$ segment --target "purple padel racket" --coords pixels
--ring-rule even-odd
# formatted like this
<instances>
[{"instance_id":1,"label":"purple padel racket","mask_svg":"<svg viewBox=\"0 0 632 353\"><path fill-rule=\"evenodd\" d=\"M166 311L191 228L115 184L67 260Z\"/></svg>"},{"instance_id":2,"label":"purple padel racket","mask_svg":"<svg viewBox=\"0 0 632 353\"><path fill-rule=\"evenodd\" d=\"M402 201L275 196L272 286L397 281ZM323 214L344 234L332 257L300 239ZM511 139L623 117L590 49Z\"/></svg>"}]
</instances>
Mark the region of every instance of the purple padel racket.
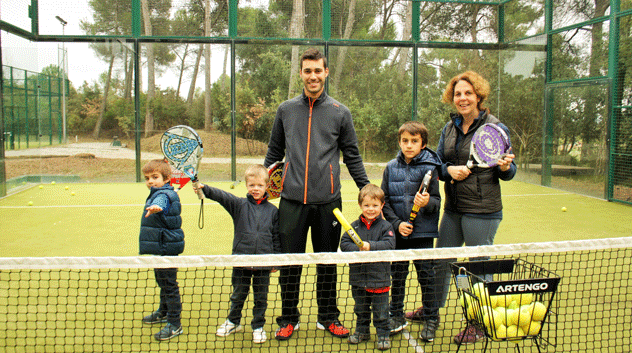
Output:
<instances>
[{"instance_id":1,"label":"purple padel racket","mask_svg":"<svg viewBox=\"0 0 632 353\"><path fill-rule=\"evenodd\" d=\"M478 128L474 134L470 146L470 158L466 165L469 168L477 167L482 168L490 168L495 166L498 164L498 160L504 158L510 148L508 136L506 134L497 124L487 123Z\"/></svg>"}]
</instances>

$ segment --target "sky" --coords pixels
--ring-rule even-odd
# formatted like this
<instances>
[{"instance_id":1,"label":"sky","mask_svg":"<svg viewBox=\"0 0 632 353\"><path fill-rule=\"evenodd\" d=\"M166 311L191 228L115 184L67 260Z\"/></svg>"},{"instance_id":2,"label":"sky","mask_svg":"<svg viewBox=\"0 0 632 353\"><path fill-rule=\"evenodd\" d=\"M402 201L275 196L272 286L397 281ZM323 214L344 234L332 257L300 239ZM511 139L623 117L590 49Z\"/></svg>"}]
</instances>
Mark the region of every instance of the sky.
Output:
<instances>
[{"instance_id":1,"label":"sky","mask_svg":"<svg viewBox=\"0 0 632 353\"><path fill-rule=\"evenodd\" d=\"M63 47L67 52L67 59L68 77L74 87L80 87L84 81L90 84L98 81L100 75L107 71L109 65L97 57L87 43L54 43L32 42L3 31L1 35L2 45L2 64L34 72L40 72L44 68L50 65L61 66ZM80 21L87 21L92 22L92 12L86 1L66 0L39 0L39 33L45 35L85 35L80 27ZM28 16L28 6L31 0L1 0L0 5L0 18L4 21L21 28L30 31L30 20ZM170 68L156 75L156 84L162 88L177 86L177 76L176 63ZM211 80L216 81L223 69L223 51L217 47L212 52ZM185 77L182 84L181 95L186 97L190 81L190 77ZM203 73L200 73L195 86L202 87L204 83ZM65 27L55 18L57 15L68 23ZM141 80L146 83L146 72Z\"/></svg>"}]
</instances>

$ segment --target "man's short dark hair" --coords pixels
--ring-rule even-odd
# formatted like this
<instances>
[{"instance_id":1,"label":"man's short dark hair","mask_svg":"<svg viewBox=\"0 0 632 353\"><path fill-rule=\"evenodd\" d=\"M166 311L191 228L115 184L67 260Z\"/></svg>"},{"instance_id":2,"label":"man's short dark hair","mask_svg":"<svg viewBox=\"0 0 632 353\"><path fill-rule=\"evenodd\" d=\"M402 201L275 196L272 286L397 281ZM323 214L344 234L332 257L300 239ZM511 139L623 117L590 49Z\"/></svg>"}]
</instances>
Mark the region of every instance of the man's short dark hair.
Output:
<instances>
[{"instance_id":1,"label":"man's short dark hair","mask_svg":"<svg viewBox=\"0 0 632 353\"><path fill-rule=\"evenodd\" d=\"M309 48L311 49L308 49L302 54L300 62L301 64L301 70L302 68L302 64L304 60L310 60L317 61L323 58L324 68L327 68L327 60L324 54L318 49L314 48Z\"/></svg>"}]
</instances>

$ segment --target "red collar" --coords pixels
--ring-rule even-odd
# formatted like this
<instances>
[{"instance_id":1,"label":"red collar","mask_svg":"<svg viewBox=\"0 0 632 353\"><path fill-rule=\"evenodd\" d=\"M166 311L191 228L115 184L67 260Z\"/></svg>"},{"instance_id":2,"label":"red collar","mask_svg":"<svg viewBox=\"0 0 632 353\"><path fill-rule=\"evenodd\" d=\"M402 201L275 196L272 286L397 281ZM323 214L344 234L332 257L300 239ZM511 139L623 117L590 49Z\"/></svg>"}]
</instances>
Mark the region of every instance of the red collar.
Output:
<instances>
[{"instance_id":1,"label":"red collar","mask_svg":"<svg viewBox=\"0 0 632 353\"><path fill-rule=\"evenodd\" d=\"M377 219L378 218L376 218L372 220L368 220L363 216L365 215L361 215L360 217L361 221L365 224L368 230L369 230L371 226Z\"/></svg>"}]
</instances>

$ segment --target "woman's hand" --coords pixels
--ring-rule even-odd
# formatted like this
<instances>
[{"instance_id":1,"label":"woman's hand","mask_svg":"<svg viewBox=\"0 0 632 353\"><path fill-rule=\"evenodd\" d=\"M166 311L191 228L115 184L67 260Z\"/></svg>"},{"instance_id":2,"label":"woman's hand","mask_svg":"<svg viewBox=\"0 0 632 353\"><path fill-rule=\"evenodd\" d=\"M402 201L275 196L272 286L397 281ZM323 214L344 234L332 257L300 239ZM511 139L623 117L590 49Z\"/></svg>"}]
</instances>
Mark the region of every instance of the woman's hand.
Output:
<instances>
[{"instance_id":1,"label":"woman's hand","mask_svg":"<svg viewBox=\"0 0 632 353\"><path fill-rule=\"evenodd\" d=\"M505 172L509 170L512 162L515 157L515 155L513 154L508 154L502 159L498 160L498 167L499 167L501 171Z\"/></svg>"},{"instance_id":2,"label":"woman's hand","mask_svg":"<svg viewBox=\"0 0 632 353\"><path fill-rule=\"evenodd\" d=\"M465 179L471 174L471 170L465 166L450 166L446 169L454 181L455 180L460 181Z\"/></svg>"}]
</instances>

